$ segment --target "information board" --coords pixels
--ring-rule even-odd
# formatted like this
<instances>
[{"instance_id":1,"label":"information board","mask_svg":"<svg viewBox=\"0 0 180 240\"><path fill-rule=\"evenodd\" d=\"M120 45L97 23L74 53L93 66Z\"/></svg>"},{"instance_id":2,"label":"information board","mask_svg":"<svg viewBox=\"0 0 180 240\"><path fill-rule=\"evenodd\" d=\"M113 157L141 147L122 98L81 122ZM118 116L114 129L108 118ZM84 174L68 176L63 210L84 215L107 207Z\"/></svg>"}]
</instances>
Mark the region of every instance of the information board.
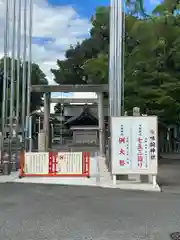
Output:
<instances>
[{"instance_id":1,"label":"information board","mask_svg":"<svg viewBox=\"0 0 180 240\"><path fill-rule=\"evenodd\" d=\"M119 174L157 174L157 166L158 168L157 160L158 156L157 145L158 132L157 125L157 116L151 116L133 117L125 116L123 117L112 117L111 120L111 150L112 170L112 174L116 175Z\"/></svg>"}]
</instances>

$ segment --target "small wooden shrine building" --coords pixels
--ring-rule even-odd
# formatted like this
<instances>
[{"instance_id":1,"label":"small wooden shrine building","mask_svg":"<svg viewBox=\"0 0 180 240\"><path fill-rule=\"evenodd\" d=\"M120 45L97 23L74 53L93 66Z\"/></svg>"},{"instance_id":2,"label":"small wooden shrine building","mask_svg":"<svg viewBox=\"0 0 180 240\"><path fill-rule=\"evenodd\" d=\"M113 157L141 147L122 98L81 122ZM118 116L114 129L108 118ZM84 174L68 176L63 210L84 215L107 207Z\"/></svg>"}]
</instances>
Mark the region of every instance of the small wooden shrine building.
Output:
<instances>
[{"instance_id":1,"label":"small wooden shrine building","mask_svg":"<svg viewBox=\"0 0 180 240\"><path fill-rule=\"evenodd\" d=\"M98 119L96 115L91 112L88 106L89 105L85 105L83 110L80 114L80 115L72 117L67 120L65 124L71 130L73 135L72 144L84 144L97 145L99 141L98 138Z\"/></svg>"}]
</instances>

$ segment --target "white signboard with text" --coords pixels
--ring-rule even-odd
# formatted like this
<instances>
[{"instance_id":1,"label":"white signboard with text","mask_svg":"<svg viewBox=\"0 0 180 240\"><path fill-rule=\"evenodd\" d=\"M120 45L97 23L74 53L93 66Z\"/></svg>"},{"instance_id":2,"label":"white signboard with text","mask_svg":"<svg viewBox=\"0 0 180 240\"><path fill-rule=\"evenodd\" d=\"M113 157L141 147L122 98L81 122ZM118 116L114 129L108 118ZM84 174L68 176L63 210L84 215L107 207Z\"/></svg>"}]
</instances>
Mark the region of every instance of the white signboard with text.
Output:
<instances>
[{"instance_id":1,"label":"white signboard with text","mask_svg":"<svg viewBox=\"0 0 180 240\"><path fill-rule=\"evenodd\" d=\"M152 174L156 175L158 166L157 160L158 156L157 149L158 148L157 143L158 134L157 123L157 116L153 116L133 117L125 116L123 117L111 117L111 131L112 135L111 144L112 173L113 175L122 174Z\"/></svg>"}]
</instances>

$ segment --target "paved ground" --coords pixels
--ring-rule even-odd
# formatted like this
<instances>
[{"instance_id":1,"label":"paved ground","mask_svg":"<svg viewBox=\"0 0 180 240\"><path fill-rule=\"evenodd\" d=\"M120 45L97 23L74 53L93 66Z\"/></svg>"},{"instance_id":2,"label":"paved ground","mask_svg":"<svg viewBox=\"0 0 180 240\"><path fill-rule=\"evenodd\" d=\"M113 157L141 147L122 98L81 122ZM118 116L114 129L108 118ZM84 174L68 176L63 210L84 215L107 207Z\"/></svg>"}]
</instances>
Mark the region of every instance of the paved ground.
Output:
<instances>
[{"instance_id":1,"label":"paved ground","mask_svg":"<svg viewBox=\"0 0 180 240\"><path fill-rule=\"evenodd\" d=\"M15 184L0 184L0 239L5 240L71 240L124 240L140 240L149 239L164 240L169 239L168 234L171 232L180 230L180 199L179 195L160 193L127 192L114 189L107 189L80 187L71 187L51 185Z\"/></svg>"},{"instance_id":2,"label":"paved ground","mask_svg":"<svg viewBox=\"0 0 180 240\"><path fill-rule=\"evenodd\" d=\"M159 162L159 169L158 178L158 182L162 190L168 192L180 193L180 158L178 159L161 159Z\"/></svg>"}]
</instances>

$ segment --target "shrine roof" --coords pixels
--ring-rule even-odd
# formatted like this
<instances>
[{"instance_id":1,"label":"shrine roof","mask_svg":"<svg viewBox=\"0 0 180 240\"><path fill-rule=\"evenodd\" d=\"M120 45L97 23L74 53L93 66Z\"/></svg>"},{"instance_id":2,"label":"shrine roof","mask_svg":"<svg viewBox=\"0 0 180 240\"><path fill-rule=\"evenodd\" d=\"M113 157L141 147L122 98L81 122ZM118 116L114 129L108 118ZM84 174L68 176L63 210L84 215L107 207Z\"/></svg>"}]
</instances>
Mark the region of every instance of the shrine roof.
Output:
<instances>
[{"instance_id":1,"label":"shrine roof","mask_svg":"<svg viewBox=\"0 0 180 240\"><path fill-rule=\"evenodd\" d=\"M90 111L89 107L87 106L85 106L83 110L80 114L81 115L71 117L71 118L66 121L66 124L73 126L71 125L79 125L79 124L83 125L83 122L88 120L92 123L94 124L92 125L98 125L98 119L96 115Z\"/></svg>"}]
</instances>

